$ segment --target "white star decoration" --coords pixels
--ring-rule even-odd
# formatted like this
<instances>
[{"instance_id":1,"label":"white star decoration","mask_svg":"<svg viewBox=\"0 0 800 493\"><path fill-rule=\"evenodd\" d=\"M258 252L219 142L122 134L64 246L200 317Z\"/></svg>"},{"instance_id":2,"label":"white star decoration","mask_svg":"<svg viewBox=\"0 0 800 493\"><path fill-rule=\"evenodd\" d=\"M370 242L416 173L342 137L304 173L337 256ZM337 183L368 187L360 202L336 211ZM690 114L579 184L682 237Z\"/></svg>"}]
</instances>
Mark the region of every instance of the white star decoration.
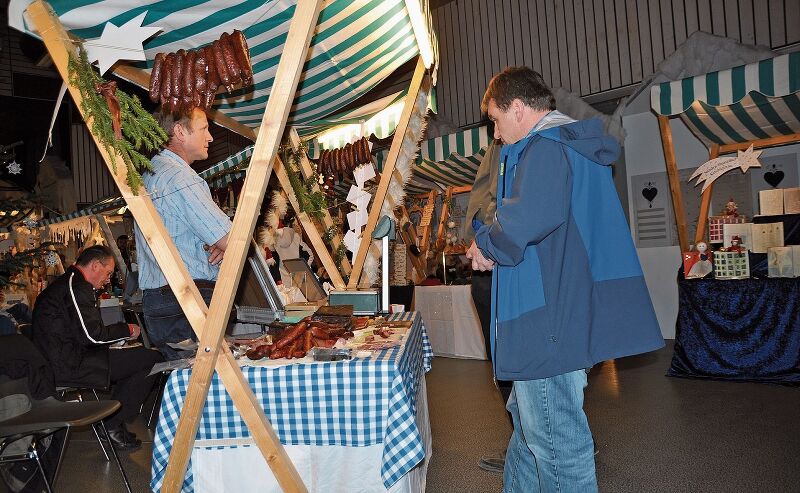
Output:
<instances>
[{"instance_id":1,"label":"white star decoration","mask_svg":"<svg viewBox=\"0 0 800 493\"><path fill-rule=\"evenodd\" d=\"M45 262L47 266L51 267L56 266L59 260L58 255L54 252L50 252L45 258Z\"/></svg>"},{"instance_id":2,"label":"white star decoration","mask_svg":"<svg viewBox=\"0 0 800 493\"><path fill-rule=\"evenodd\" d=\"M161 31L161 27L151 26L145 27L141 25L147 13L147 10L119 27L110 22L106 23L101 37L91 40L87 40L84 44L90 63L97 61L102 76L110 67L120 59L129 60L146 60L142 44L146 40Z\"/></svg>"},{"instance_id":3,"label":"white star decoration","mask_svg":"<svg viewBox=\"0 0 800 493\"><path fill-rule=\"evenodd\" d=\"M727 172L737 167L741 169L743 173L752 167L761 167L758 157L762 151L754 151L752 144L746 151L738 151L737 156L733 157L716 158L708 161L702 165L690 176L689 181L697 178L695 186L703 182L702 193L718 178Z\"/></svg>"},{"instance_id":4,"label":"white star decoration","mask_svg":"<svg viewBox=\"0 0 800 493\"><path fill-rule=\"evenodd\" d=\"M7 168L9 173L15 175L21 174L22 169L21 165L14 160L12 162L8 164Z\"/></svg>"}]
</instances>

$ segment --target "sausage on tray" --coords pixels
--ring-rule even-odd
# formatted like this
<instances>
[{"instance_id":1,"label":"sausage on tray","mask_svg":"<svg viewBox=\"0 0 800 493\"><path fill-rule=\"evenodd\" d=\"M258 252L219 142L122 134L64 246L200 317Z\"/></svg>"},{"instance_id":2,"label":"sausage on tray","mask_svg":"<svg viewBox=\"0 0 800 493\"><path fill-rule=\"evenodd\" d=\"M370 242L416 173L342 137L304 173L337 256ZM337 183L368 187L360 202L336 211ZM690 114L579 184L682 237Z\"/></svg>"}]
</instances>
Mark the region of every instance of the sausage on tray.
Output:
<instances>
[{"instance_id":1,"label":"sausage on tray","mask_svg":"<svg viewBox=\"0 0 800 493\"><path fill-rule=\"evenodd\" d=\"M275 349L281 349L289 345L301 336L306 331L307 325L304 321L300 321L293 327L287 330L278 341L277 340L274 344Z\"/></svg>"}]
</instances>

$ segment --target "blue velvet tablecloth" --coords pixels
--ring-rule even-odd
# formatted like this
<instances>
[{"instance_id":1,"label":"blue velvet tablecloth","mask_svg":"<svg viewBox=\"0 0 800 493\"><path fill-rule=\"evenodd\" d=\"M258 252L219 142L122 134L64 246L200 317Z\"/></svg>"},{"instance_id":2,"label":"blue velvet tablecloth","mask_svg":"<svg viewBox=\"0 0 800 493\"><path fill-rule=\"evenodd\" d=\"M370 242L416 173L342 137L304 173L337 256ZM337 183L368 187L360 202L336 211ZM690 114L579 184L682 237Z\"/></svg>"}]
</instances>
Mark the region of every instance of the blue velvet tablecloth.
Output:
<instances>
[{"instance_id":1,"label":"blue velvet tablecloth","mask_svg":"<svg viewBox=\"0 0 800 493\"><path fill-rule=\"evenodd\" d=\"M676 337L672 362L667 374L673 376L800 384L800 279L764 279L743 280L679 279L679 311L676 326Z\"/></svg>"}]
</instances>

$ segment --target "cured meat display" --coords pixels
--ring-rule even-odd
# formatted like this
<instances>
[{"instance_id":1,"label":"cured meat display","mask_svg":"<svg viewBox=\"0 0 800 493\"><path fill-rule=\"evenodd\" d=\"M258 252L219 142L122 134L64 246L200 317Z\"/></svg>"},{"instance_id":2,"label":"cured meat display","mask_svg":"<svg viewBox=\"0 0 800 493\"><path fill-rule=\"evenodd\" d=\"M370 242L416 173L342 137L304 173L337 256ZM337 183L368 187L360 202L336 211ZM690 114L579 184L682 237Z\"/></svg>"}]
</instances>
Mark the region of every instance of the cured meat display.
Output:
<instances>
[{"instance_id":1,"label":"cured meat display","mask_svg":"<svg viewBox=\"0 0 800 493\"><path fill-rule=\"evenodd\" d=\"M193 50L179 50L173 53L158 53L155 57L150 79L149 94L151 101L162 104L162 111L187 111L194 107L209 109L217 92L222 86L225 92L230 92L237 88L250 85L253 81L253 71L246 39L242 31L234 30L232 34L223 33L220 39L207 46Z\"/></svg>"},{"instance_id":2,"label":"cured meat display","mask_svg":"<svg viewBox=\"0 0 800 493\"><path fill-rule=\"evenodd\" d=\"M355 168L362 164L366 164L371 162L369 142L366 137L362 137L361 139L351 144L349 143L342 148L322 151L318 160L318 172L326 177L337 177L341 180L345 175L351 176Z\"/></svg>"},{"instance_id":3,"label":"cured meat display","mask_svg":"<svg viewBox=\"0 0 800 493\"><path fill-rule=\"evenodd\" d=\"M317 352L329 350L333 348L373 351L387 349L400 344L411 323L410 321L387 321L381 317L374 318L345 316L330 313L305 318L294 324L284 324L272 334L263 336L241 343L239 355L243 352L248 359L255 361L267 358L271 360L286 359L300 359L312 354L312 349ZM317 318L337 318L336 323L327 323Z\"/></svg>"}]
</instances>

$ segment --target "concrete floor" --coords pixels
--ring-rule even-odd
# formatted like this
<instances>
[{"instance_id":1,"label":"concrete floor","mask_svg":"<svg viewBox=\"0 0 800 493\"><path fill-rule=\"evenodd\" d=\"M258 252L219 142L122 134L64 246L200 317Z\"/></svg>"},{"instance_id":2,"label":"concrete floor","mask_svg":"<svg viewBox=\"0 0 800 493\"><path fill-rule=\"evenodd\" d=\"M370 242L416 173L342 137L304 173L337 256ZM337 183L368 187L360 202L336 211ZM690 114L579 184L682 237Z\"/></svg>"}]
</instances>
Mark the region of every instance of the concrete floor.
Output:
<instances>
[{"instance_id":1,"label":"concrete floor","mask_svg":"<svg viewBox=\"0 0 800 493\"><path fill-rule=\"evenodd\" d=\"M775 385L689 380L664 377L672 352L670 343L665 349L650 354L603 363L592 370L585 404L599 452L595 459L601 492L701 492L705 493L756 492L800 492L800 389ZM502 476L487 473L476 467L480 456L505 448L511 429L499 392L494 389L488 362L437 358L427 379L434 450L428 473L428 493L471 492L501 492ZM56 488L61 493L124 492L115 464L106 462L94 437L85 432L73 434ZM122 458L135 493L148 491L152 434L140 420L130 428L147 443L139 450Z\"/></svg>"}]
</instances>

